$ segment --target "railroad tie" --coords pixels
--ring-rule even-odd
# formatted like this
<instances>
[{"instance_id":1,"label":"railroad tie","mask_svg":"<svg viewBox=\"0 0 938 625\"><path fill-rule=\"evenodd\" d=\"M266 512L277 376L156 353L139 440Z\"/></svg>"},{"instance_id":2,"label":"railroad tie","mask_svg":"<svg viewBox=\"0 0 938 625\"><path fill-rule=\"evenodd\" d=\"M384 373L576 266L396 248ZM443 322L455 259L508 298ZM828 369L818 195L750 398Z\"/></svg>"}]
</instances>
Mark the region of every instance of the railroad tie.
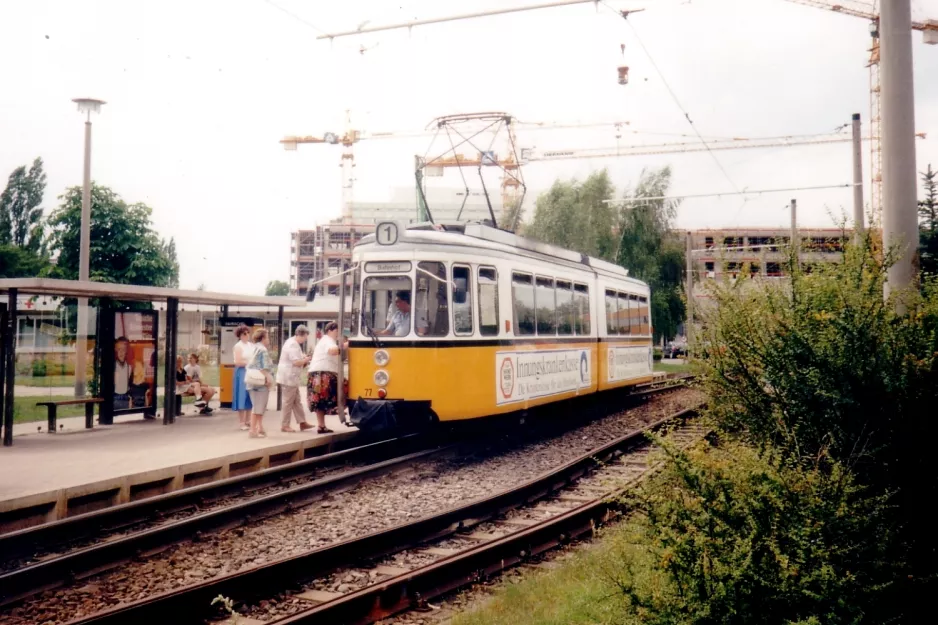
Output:
<instances>
[{"instance_id":1,"label":"railroad tie","mask_svg":"<svg viewBox=\"0 0 938 625\"><path fill-rule=\"evenodd\" d=\"M378 575L382 575L394 577L400 575L410 572L410 569L400 567L385 565L380 565L373 568L372 570Z\"/></svg>"},{"instance_id":2,"label":"railroad tie","mask_svg":"<svg viewBox=\"0 0 938 625\"><path fill-rule=\"evenodd\" d=\"M503 536L494 534L482 532L475 532L465 535L461 535L460 538L484 542L492 541L502 537Z\"/></svg>"},{"instance_id":3,"label":"railroad tie","mask_svg":"<svg viewBox=\"0 0 938 625\"><path fill-rule=\"evenodd\" d=\"M426 554L444 557L448 557L456 554L461 551L457 549L447 549L443 548L429 547L421 550L421 552Z\"/></svg>"},{"instance_id":4,"label":"railroad tie","mask_svg":"<svg viewBox=\"0 0 938 625\"><path fill-rule=\"evenodd\" d=\"M308 590L293 596L315 603L324 603L343 596L342 593L333 592L318 590Z\"/></svg>"},{"instance_id":5,"label":"railroad tie","mask_svg":"<svg viewBox=\"0 0 938 625\"><path fill-rule=\"evenodd\" d=\"M535 525L539 523L540 521L532 519L517 518L515 519L506 519L498 521L499 525L500 524L510 525L520 527L530 527Z\"/></svg>"},{"instance_id":6,"label":"railroad tie","mask_svg":"<svg viewBox=\"0 0 938 625\"><path fill-rule=\"evenodd\" d=\"M568 494L557 495L556 499L560 501L564 501L580 503L585 503L593 501L600 497L594 497L578 495ZM604 493L609 491L607 489L603 489Z\"/></svg>"}]
</instances>

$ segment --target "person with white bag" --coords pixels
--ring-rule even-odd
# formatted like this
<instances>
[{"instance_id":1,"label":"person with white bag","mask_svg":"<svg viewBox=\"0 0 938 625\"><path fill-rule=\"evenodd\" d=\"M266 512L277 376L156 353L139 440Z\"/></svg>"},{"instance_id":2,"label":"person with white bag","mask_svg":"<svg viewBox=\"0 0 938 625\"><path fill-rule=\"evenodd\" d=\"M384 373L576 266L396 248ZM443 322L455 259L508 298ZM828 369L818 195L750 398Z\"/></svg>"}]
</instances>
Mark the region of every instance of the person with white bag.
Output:
<instances>
[{"instance_id":1,"label":"person with white bag","mask_svg":"<svg viewBox=\"0 0 938 625\"><path fill-rule=\"evenodd\" d=\"M253 334L254 350L246 369L245 382L252 405L252 410L249 437L254 438L266 438L266 432L263 426L263 418L268 402L270 390L274 383L273 372L273 363L268 351L269 347L269 337L266 329L256 329Z\"/></svg>"}]
</instances>

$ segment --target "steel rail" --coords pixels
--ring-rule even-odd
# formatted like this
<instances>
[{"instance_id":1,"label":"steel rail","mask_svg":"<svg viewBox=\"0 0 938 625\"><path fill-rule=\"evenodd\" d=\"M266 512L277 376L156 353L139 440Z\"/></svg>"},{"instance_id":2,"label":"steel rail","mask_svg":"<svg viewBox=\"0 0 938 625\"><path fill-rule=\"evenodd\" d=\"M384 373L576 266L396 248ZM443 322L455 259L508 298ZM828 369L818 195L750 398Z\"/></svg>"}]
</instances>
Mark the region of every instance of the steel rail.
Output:
<instances>
[{"instance_id":1,"label":"steel rail","mask_svg":"<svg viewBox=\"0 0 938 625\"><path fill-rule=\"evenodd\" d=\"M220 577L184 588L125 604L82 618L70 621L70 625L115 625L125 623L162 625L171 621L176 625L200 624L213 615L212 599L220 594L240 600L273 595L302 581L320 577L350 563L371 561L457 532L503 514L509 510L542 498L562 488L590 471L596 464L646 441L645 434L669 423L695 415L699 408L691 408L661 419L645 427L588 452L556 469L544 473L512 489L407 523L275 561L244 571ZM319 619L315 622L346 622Z\"/></svg>"},{"instance_id":2,"label":"steel rail","mask_svg":"<svg viewBox=\"0 0 938 625\"><path fill-rule=\"evenodd\" d=\"M85 547L0 574L0 606L67 582L108 569L122 562L185 540L200 540L202 532L215 531L250 522L304 505L319 498L323 493L352 485L389 469L440 453L452 447L452 445L433 447L405 454L295 486L228 506L221 507ZM321 466L326 456L310 459L321 462L303 461L268 470L267 480L250 473L248 483L268 485L271 477L277 478L273 483L308 473ZM203 505L206 492L218 493L215 489L197 487L189 490L198 492L177 491L166 495L180 495L169 502L187 501L187 507ZM370 445L332 454L332 460L359 458ZM245 483L233 477L225 487L228 493L232 487L243 491ZM379 458L391 450L388 446L392 441L376 443ZM407 449L419 440L418 436L407 436L408 443L397 443ZM32 542L13 545L19 553ZM83 528L91 520L75 518ZM41 535L44 526L38 526L36 533ZM140 505L145 510L154 510L152 506ZM305 469L294 466L305 462ZM137 504L148 504L150 500L143 500ZM60 522L66 525L70 518ZM277 469L293 469L284 472Z\"/></svg>"},{"instance_id":3,"label":"steel rail","mask_svg":"<svg viewBox=\"0 0 938 625\"><path fill-rule=\"evenodd\" d=\"M37 549L76 541L111 529L115 530L168 514L188 509L194 509L221 498L243 494L247 491L276 485L288 480L300 478L331 465L376 458L386 458L389 454L400 453L401 445L410 450L420 434L410 434L400 437L374 442L320 455L303 460L182 489L50 522L0 534L0 562L27 556Z\"/></svg>"},{"instance_id":4,"label":"steel rail","mask_svg":"<svg viewBox=\"0 0 938 625\"><path fill-rule=\"evenodd\" d=\"M621 506L613 498L661 467L655 465L644 472L627 480L615 489L569 510L485 543L325 602L294 614L270 621L268 625L366 625L411 610L428 610L427 602L457 590L486 580L503 571L528 561L563 544L593 533L597 527L606 523L620 512Z\"/></svg>"},{"instance_id":5,"label":"steel rail","mask_svg":"<svg viewBox=\"0 0 938 625\"><path fill-rule=\"evenodd\" d=\"M164 523L47 558L0 574L0 607L37 593L105 571L132 559L152 555L172 545L189 540L202 540L202 533L223 530L255 521L303 506L320 498L323 492L336 490L385 472L394 467L434 455L449 447L430 446L433 441L429 433L409 435L277 467L98 511L6 535L0 536L0 551L8 562L18 555L34 553L38 546L47 547L43 540L75 541L94 533L118 532L130 526L181 511L195 510L195 514L173 522ZM199 512L200 508L232 495L245 496L249 487L256 489L282 484L289 479L308 477L321 467L365 457L370 460L395 454L401 454L388 460L207 511ZM626 394L626 398L641 398L683 386L672 379L670 384ZM403 453L414 448L424 451Z\"/></svg>"}]
</instances>

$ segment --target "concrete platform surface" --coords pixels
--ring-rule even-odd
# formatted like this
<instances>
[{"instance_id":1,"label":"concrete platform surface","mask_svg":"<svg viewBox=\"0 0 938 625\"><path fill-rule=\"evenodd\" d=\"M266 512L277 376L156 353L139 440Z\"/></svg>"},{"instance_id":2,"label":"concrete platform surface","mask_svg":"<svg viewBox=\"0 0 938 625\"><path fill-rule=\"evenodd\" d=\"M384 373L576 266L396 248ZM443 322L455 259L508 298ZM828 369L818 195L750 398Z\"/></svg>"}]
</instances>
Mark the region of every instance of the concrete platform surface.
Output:
<instances>
[{"instance_id":1,"label":"concrete platform surface","mask_svg":"<svg viewBox=\"0 0 938 625\"><path fill-rule=\"evenodd\" d=\"M312 455L310 449L355 436L358 430L341 425L337 416L327 416L327 425L336 433L319 435L315 429L304 432L288 433L280 431L281 413L269 410L263 419L268 438L253 439L239 429L237 413L217 408L212 416L197 416L192 406L185 406L186 415L165 427L160 419L149 421L133 415L116 419L114 425L85 430L82 417L59 419L67 428L55 434L36 433L37 424L25 424L32 432L17 434L12 447L0 448L0 531L8 531L24 524L6 522L14 511L23 510L14 517L27 516L32 520L21 519L26 526L210 481L299 460ZM307 415L308 422L315 425L315 415Z\"/></svg>"}]
</instances>

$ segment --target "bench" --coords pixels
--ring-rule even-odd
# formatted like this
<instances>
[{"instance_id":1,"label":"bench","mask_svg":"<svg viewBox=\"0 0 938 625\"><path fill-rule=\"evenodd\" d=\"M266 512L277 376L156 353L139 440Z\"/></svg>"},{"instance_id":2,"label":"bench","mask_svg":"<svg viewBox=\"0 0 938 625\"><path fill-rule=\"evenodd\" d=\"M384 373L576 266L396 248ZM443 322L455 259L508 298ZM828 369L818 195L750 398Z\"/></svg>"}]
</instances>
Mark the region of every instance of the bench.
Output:
<instances>
[{"instance_id":1,"label":"bench","mask_svg":"<svg viewBox=\"0 0 938 625\"><path fill-rule=\"evenodd\" d=\"M103 398L89 397L87 398L78 398L70 400L42 402L37 402L36 406L45 406L48 410L48 433L56 433L57 407L71 405L85 405L85 428L90 429L93 427L94 405L103 403Z\"/></svg>"}]
</instances>

